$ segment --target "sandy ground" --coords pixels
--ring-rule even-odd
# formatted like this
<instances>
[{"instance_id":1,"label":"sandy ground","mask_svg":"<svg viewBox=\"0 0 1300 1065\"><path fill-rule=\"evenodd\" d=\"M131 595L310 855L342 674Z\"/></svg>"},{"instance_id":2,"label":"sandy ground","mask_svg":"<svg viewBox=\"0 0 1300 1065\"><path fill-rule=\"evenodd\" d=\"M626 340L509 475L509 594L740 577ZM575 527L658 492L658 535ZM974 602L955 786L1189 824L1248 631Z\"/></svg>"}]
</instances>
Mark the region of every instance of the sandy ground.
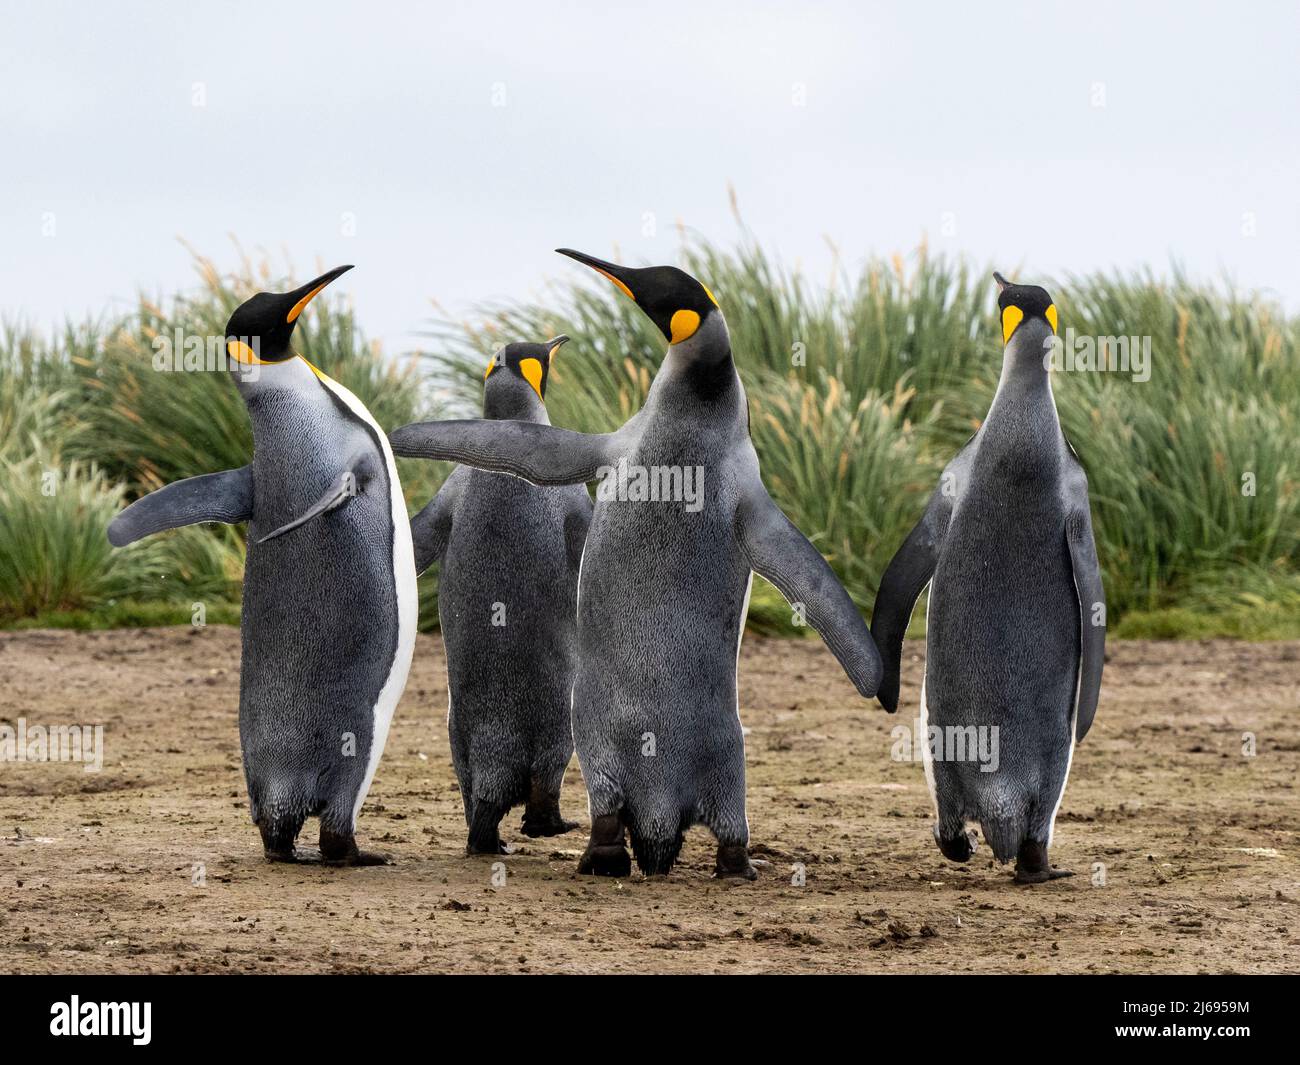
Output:
<instances>
[{"instance_id":1,"label":"sandy ground","mask_svg":"<svg viewBox=\"0 0 1300 1065\"><path fill-rule=\"evenodd\" d=\"M1300 970L1300 860L1297 827L1300 751L1300 644L1116 643L1111 649L1097 722L1077 754L1057 826L1053 861L1080 874L1041 887L1016 886L983 846L967 867L945 862L930 839L931 807L920 763L891 760L891 730L915 714L923 646L909 643L900 714L892 718L857 697L820 642L746 639L741 659L741 714L748 728L749 809L754 857L767 860L755 884L713 882L711 838L696 828L669 879L610 881L575 875L585 832L534 842L520 836L516 810L502 832L517 848L494 873L491 859L463 857L463 816L448 756L444 662L439 638L420 637L412 677L358 827L361 843L394 856L392 866L352 869L265 864L246 806L237 735L238 639L234 629L0 633L0 718L9 724L103 723L105 766L96 775L70 764L0 764L0 972L454 971L910 972L923 971L1267 972ZM585 798L575 759L562 801L567 814L586 823ZM1256 756L1243 756L1243 733L1255 734Z\"/></svg>"}]
</instances>

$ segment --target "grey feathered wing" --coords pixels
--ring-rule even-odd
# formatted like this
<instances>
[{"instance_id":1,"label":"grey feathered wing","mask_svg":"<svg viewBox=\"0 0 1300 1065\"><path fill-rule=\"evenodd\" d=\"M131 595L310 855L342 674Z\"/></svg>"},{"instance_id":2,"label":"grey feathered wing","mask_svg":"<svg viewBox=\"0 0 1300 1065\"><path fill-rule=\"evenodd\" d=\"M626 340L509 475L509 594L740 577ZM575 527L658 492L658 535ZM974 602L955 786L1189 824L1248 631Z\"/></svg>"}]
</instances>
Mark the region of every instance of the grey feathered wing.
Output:
<instances>
[{"instance_id":1,"label":"grey feathered wing","mask_svg":"<svg viewBox=\"0 0 1300 1065\"><path fill-rule=\"evenodd\" d=\"M1092 526L1086 476L1080 467L1067 485L1067 501L1070 509L1067 514L1066 535L1080 610L1080 671L1077 697L1076 740L1082 740L1090 728L1096 712L1104 663L1105 632L1105 601L1100 568Z\"/></svg>"},{"instance_id":2,"label":"grey feathered wing","mask_svg":"<svg viewBox=\"0 0 1300 1065\"><path fill-rule=\"evenodd\" d=\"M108 538L114 547L122 547L160 531L205 522L235 524L250 520L253 512L253 474L251 466L188 478L168 485L135 501L114 518L108 529Z\"/></svg>"},{"instance_id":3,"label":"grey feathered wing","mask_svg":"<svg viewBox=\"0 0 1300 1065\"><path fill-rule=\"evenodd\" d=\"M389 434L392 447L397 455L458 462L480 469L513 474L538 485L551 486L583 483L596 479L598 470L609 463L619 434L585 434L540 423L483 419L414 423L400 428Z\"/></svg>"},{"instance_id":4,"label":"grey feathered wing","mask_svg":"<svg viewBox=\"0 0 1300 1065\"><path fill-rule=\"evenodd\" d=\"M820 634L860 693L868 698L875 694L881 677L881 660L871 635L856 606L825 559L782 512L759 483L750 487L739 503L735 517L736 533L754 571L773 583L791 604L803 604L807 619Z\"/></svg>"}]
</instances>

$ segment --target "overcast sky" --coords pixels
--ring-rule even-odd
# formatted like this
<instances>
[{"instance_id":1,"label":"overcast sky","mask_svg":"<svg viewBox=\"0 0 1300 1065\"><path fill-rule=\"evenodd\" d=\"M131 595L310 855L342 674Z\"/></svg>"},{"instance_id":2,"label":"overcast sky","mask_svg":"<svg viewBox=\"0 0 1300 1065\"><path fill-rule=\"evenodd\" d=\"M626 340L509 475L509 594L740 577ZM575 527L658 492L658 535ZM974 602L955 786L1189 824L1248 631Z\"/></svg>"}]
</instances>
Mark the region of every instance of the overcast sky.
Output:
<instances>
[{"instance_id":1,"label":"overcast sky","mask_svg":"<svg viewBox=\"0 0 1300 1065\"><path fill-rule=\"evenodd\" d=\"M726 189L734 185L745 223L764 244L818 280L830 269L829 236L852 269L868 255L931 245L1019 271L1022 279L1109 266L1166 268L1175 257L1200 277L1230 273L1241 286L1271 289L1293 309L1300 305L1300 4L1072 3L1050 12L1035 3L951 4L945 14L919 3L482 3L415 5L383 2L58 4L3 1L0 9L0 316L47 327L66 315L125 308L139 289L162 294L196 282L183 239L227 268L237 262L231 236L306 275L318 265L358 264L337 286L353 294L363 326L394 352L412 348L438 302L457 315L484 301L542 296L547 278L582 276L581 268L551 252L560 245L637 262L674 262L679 223L726 245L737 238Z\"/></svg>"}]
</instances>

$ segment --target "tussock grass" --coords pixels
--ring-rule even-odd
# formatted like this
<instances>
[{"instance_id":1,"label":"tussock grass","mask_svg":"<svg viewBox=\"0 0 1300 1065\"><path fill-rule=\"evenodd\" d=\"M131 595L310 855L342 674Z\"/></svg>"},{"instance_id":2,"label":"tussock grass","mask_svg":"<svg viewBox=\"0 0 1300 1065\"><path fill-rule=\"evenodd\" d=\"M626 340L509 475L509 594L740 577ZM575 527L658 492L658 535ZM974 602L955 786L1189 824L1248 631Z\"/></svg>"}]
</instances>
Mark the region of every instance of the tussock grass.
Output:
<instances>
[{"instance_id":1,"label":"tussock grass","mask_svg":"<svg viewBox=\"0 0 1300 1065\"><path fill-rule=\"evenodd\" d=\"M103 332L93 350L76 353L71 360L79 390L66 448L71 455L96 461L111 475L128 483L134 496L187 476L245 465L252 456L251 428L245 407L227 372L159 372L154 365L157 339L196 338L223 337L225 325L234 308L257 291L289 289L295 282L245 260L237 273L221 274L209 260L198 258L202 286L195 292L178 296L165 306L141 297L134 312ZM311 304L294 329L294 349L355 393L385 427L411 420L424 410L417 368L385 359L377 347L368 344L343 300L326 291Z\"/></svg>"},{"instance_id":2,"label":"tussock grass","mask_svg":"<svg viewBox=\"0 0 1300 1065\"><path fill-rule=\"evenodd\" d=\"M116 551L107 543L107 525L123 504L123 486L111 484L101 470L75 462L56 467L34 458L7 466L0 487L0 620L8 621L47 612L85 610L126 597L170 601L180 598L229 598L243 558L218 536L196 529L179 530L169 538Z\"/></svg>"},{"instance_id":3,"label":"tussock grass","mask_svg":"<svg viewBox=\"0 0 1300 1065\"><path fill-rule=\"evenodd\" d=\"M1255 609L1277 614L1265 631L1300 633L1283 599L1300 550L1300 476L1295 445L1300 417L1300 321L1263 296L1237 293L1228 284L1197 284L1175 269L1167 280L1148 273L1028 279L1046 285L1060 306L1060 325L1082 335L1151 337L1151 379L1141 384L1121 373L1055 373L1054 389L1064 429L1088 471L1112 620L1137 611L1191 625L1179 608L1197 616L1195 631L1253 632L1248 625L1214 619ZM990 270L927 252L870 260L855 278L842 273L828 290L784 271L751 240L732 250L686 244L679 263L707 283L726 312L738 368L749 394L753 437L772 496L831 561L862 609L870 609L882 570L920 514L943 466L978 427L997 387L1002 347ZM607 286L579 275L556 287L545 305L525 303L485 308L477 324L442 322L434 329L431 376L445 385L460 411L477 407L483 362L501 343L566 332L575 339L558 355L547 400L554 424L590 431L612 430L639 406L662 355L664 340L633 305ZM1255 607L1237 593L1235 571L1255 573ZM763 625L780 627L781 610L762 601Z\"/></svg>"},{"instance_id":4,"label":"tussock grass","mask_svg":"<svg viewBox=\"0 0 1300 1065\"><path fill-rule=\"evenodd\" d=\"M1143 384L1117 373L1058 373L1052 379L1063 426L1089 472L1099 548L1115 635L1300 636L1300 480L1295 443L1300 415L1300 321L1263 296L1191 281L1176 269L1166 278L1148 272L1038 278L1057 298L1061 327L1086 336L1151 336L1151 378ZM688 242L678 262L710 285L727 315L765 481L777 501L831 562L862 609L870 610L880 574L921 511L942 467L981 423L996 387L1002 348L989 267L929 253L871 259L855 276L838 267L830 285L813 284L744 238L734 249ZM125 501L172 480L247 463L252 445L244 406L224 373L158 373L153 367L155 337L220 335L231 310L252 291L290 287L293 281L245 258L231 274L196 256L200 285L167 301L146 299L114 320L72 324L52 338L10 322L0 334L0 622L97 625L188 614L187 600L203 600L223 618L234 606L243 556L242 531L210 526L168 534L118 553L107 547L103 527ZM486 306L466 321L434 323L421 365L386 357L365 340L344 300L327 292L314 302L295 333L296 349L355 392L385 428L433 416L472 415L480 406L484 362L503 342L571 335L553 367L547 405L554 424L594 432L615 429L641 405L665 346L653 324L609 286L575 269L554 284L545 301ZM410 509L426 504L450 469L442 463L398 460ZM762 631L790 631L788 610L773 590L756 581L750 619ZM436 572L421 580L422 621L436 624ZM61 489L53 498L40 493L41 473L59 470Z\"/></svg>"},{"instance_id":5,"label":"tussock grass","mask_svg":"<svg viewBox=\"0 0 1300 1065\"><path fill-rule=\"evenodd\" d=\"M222 337L231 310L255 291L291 288L293 282L245 259L236 273L221 275L210 261L198 258L201 286L163 305L141 296L134 311L113 321L71 325L51 339L11 322L0 333L0 622L34 618L79 625L148 618L151 603L169 617L191 601L208 603L223 618L236 611L244 552L242 527L204 526L167 533L118 552L106 540L107 523L128 501L171 481L248 463L252 444L247 412L227 372L160 372L155 368L156 338ZM359 333L350 309L327 293L314 301L295 329L295 349L355 392L384 426L399 424L433 413L416 366L388 360ZM404 484L420 506L433 493L441 474L427 463L403 462Z\"/></svg>"}]
</instances>

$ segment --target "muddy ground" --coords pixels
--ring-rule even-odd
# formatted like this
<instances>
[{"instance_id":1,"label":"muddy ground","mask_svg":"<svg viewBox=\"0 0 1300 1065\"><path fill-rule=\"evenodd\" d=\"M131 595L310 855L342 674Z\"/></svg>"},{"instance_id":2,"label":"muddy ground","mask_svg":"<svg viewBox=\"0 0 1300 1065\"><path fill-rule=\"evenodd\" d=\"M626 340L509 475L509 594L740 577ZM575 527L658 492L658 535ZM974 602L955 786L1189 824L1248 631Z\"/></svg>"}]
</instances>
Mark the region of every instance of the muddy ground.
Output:
<instances>
[{"instance_id":1,"label":"muddy ground","mask_svg":"<svg viewBox=\"0 0 1300 1065\"><path fill-rule=\"evenodd\" d=\"M392 866L350 869L266 864L247 813L237 736L238 632L215 626L200 630L0 633L0 717L10 724L102 723L106 728L104 770L91 775L75 764L0 764L0 972L424 972L917 972L1264 972L1300 970L1300 801L1300 643L1113 643L1096 724L1078 752L1057 825L1054 861L1080 874L1039 887L1016 886L983 847L967 867L945 862L930 839L930 803L920 764L891 760L891 730L915 714L923 646L909 643L900 714L892 718L858 698L820 642L748 638L741 657L741 707L748 735L749 807L754 856L767 861L756 884L711 881L713 847L704 830L692 830L678 868L666 879L609 881L575 875L583 832L533 842L519 835L519 811L510 814L504 835L517 845L495 887L490 859L462 857L464 822L448 755L444 661L438 637L420 637L412 676L358 828L362 843L393 855ZM586 823L585 799L575 759L563 799L566 813ZM1254 734L1255 756L1243 755L1244 733Z\"/></svg>"}]
</instances>

